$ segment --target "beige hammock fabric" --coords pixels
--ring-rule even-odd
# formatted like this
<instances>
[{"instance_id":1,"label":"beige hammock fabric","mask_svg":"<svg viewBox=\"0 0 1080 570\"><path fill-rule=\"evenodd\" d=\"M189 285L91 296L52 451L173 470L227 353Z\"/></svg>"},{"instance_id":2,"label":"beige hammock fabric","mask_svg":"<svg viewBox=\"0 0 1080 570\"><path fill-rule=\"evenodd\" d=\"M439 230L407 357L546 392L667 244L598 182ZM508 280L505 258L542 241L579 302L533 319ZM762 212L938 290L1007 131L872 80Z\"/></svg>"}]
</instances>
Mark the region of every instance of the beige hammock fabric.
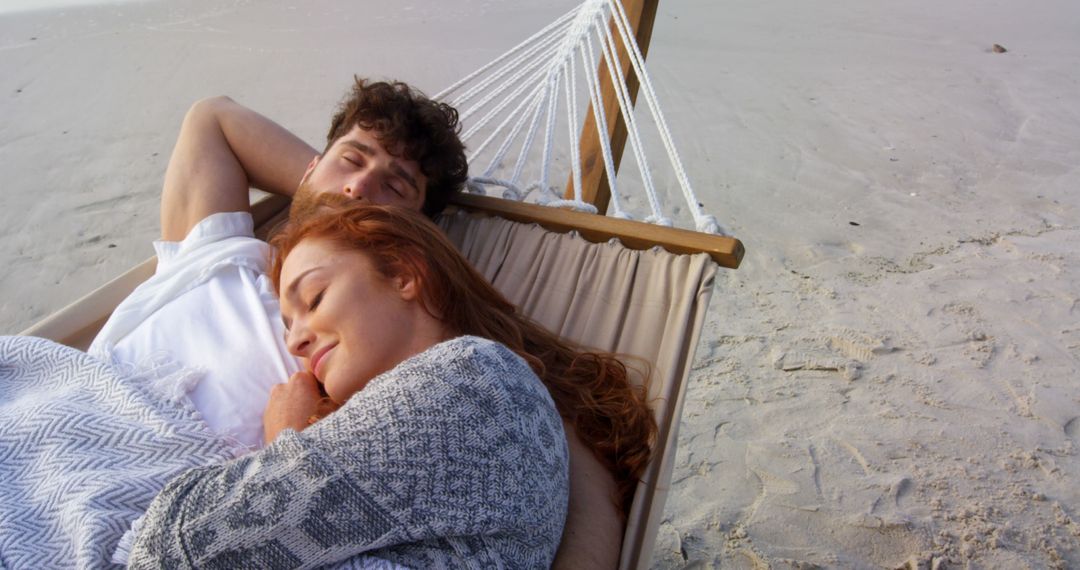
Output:
<instances>
[{"instance_id":1,"label":"beige hammock fabric","mask_svg":"<svg viewBox=\"0 0 1080 570\"><path fill-rule=\"evenodd\" d=\"M459 213L442 217L440 224L460 250L511 302L552 331L588 347L639 357L651 364L650 392L660 430L654 458L636 492L624 537L620 569L648 568L675 460L677 434L687 379L711 294L717 266L706 254L678 255L656 248L646 251L629 250L616 243L593 244L576 235L549 232L536 225L511 222L498 218Z\"/></svg>"}]
</instances>

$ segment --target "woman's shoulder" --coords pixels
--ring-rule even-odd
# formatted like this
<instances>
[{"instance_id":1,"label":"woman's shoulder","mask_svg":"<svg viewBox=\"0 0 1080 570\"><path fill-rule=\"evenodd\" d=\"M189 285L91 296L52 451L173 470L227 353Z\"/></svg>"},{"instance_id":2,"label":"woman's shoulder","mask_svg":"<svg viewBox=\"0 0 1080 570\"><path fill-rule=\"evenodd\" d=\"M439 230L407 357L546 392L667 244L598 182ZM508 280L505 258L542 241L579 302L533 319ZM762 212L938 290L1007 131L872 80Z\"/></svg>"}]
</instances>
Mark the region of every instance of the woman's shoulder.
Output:
<instances>
[{"instance_id":1,"label":"woman's shoulder","mask_svg":"<svg viewBox=\"0 0 1080 570\"><path fill-rule=\"evenodd\" d=\"M375 379L348 402L347 407L382 405L378 402L394 407L396 413L403 413L405 406L418 413L446 416L452 420L479 414L494 421L507 422L511 418L523 415L535 418L557 418L558 414L547 390L525 360L501 343L473 336L462 336L442 342L403 362L394 369Z\"/></svg>"},{"instance_id":2,"label":"woman's shoulder","mask_svg":"<svg viewBox=\"0 0 1080 570\"><path fill-rule=\"evenodd\" d=\"M440 343L430 348L428 352L435 358L474 359L490 359L492 365L511 366L522 365L527 366L521 358L509 348L501 343L481 337L468 335L463 335Z\"/></svg>"},{"instance_id":3,"label":"woman's shoulder","mask_svg":"<svg viewBox=\"0 0 1080 570\"><path fill-rule=\"evenodd\" d=\"M463 335L438 343L426 351L436 358L443 357L472 358L477 356L484 357L492 357L510 360L519 358L513 351L501 343L481 337L469 335Z\"/></svg>"},{"instance_id":4,"label":"woman's shoulder","mask_svg":"<svg viewBox=\"0 0 1080 570\"><path fill-rule=\"evenodd\" d=\"M429 370L433 367L437 367L439 376L448 379L465 379L481 380L502 377L508 380L518 379L530 382L539 381L535 374L526 362L512 350L500 343L480 337L464 335L437 344L399 365L396 371L398 375L408 375Z\"/></svg>"},{"instance_id":5,"label":"woman's shoulder","mask_svg":"<svg viewBox=\"0 0 1080 570\"><path fill-rule=\"evenodd\" d=\"M391 393L420 392L427 401L445 397L458 398L464 393L471 393L481 398L490 398L498 394L523 393L548 394L538 377L523 359L503 344L480 337L464 335L441 342L402 362L398 366L374 379L355 398L394 397Z\"/></svg>"}]
</instances>

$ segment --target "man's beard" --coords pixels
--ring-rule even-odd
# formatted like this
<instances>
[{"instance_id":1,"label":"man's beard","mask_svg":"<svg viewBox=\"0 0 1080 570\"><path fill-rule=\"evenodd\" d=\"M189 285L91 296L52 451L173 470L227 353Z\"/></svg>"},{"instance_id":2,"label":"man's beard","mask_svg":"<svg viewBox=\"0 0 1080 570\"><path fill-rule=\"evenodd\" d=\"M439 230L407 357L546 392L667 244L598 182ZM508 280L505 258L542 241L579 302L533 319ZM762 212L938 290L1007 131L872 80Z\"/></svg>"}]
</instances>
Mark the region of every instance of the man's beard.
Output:
<instances>
[{"instance_id":1,"label":"man's beard","mask_svg":"<svg viewBox=\"0 0 1080 570\"><path fill-rule=\"evenodd\" d=\"M356 203L356 201L338 192L320 192L314 189L306 177L299 185L292 199L292 203L290 207L289 220L292 224L297 224L318 213Z\"/></svg>"}]
</instances>

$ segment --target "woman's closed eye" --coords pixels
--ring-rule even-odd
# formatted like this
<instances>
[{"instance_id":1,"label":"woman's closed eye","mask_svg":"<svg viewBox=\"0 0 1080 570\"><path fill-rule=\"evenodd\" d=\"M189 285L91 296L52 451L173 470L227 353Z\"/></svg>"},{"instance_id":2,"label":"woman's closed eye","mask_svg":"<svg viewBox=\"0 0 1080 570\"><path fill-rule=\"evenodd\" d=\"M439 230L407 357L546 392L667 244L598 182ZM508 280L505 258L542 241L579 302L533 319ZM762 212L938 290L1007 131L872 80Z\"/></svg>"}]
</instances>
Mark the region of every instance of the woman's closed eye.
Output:
<instances>
[{"instance_id":1,"label":"woman's closed eye","mask_svg":"<svg viewBox=\"0 0 1080 570\"><path fill-rule=\"evenodd\" d=\"M324 296L326 290L324 288L316 295L308 306L308 311L314 311L318 306L321 302Z\"/></svg>"},{"instance_id":2,"label":"woman's closed eye","mask_svg":"<svg viewBox=\"0 0 1080 570\"><path fill-rule=\"evenodd\" d=\"M311 302L307 304L307 311L310 312L314 311L319 305L323 299L326 289L322 289L312 300ZM292 324L291 319L283 316L284 326L284 330L283 334L284 340L288 343L291 325Z\"/></svg>"}]
</instances>

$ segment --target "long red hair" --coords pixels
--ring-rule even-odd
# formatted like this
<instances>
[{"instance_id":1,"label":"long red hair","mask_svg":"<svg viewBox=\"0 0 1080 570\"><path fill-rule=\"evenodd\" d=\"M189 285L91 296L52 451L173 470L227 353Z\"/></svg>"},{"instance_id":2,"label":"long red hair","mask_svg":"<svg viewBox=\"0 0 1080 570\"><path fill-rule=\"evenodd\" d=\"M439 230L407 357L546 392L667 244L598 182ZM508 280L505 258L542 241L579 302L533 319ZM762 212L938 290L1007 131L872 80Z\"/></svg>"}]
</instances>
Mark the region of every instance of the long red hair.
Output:
<instances>
[{"instance_id":1,"label":"long red hair","mask_svg":"<svg viewBox=\"0 0 1080 570\"><path fill-rule=\"evenodd\" d=\"M626 513L638 481L649 460L657 428L653 414L646 402L646 388L631 384L626 365L610 353L585 350L553 334L524 315L471 266L434 224L418 213L400 207L354 204L343 207L326 208L307 218L291 222L270 241L278 249L270 270L275 287L279 288L283 260L300 241L307 238L325 238L341 247L366 253L382 276L414 275L421 285L420 303L432 315L442 321L456 334L477 336L500 342L525 359L548 389L562 418L575 428L579 437L612 472L618 487L617 505Z\"/></svg>"}]
</instances>

